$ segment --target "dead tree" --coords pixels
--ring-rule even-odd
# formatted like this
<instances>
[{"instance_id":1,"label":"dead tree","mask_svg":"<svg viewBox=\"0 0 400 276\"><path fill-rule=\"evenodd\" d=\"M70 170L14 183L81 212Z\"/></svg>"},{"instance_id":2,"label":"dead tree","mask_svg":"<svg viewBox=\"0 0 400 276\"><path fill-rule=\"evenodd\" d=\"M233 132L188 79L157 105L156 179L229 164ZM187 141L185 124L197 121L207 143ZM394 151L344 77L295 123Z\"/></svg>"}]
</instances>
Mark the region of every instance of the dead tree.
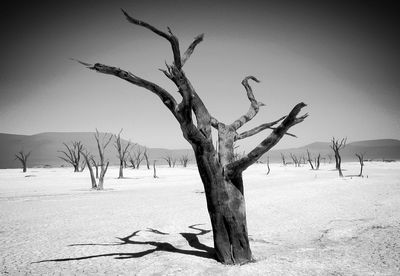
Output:
<instances>
[{"instance_id":1,"label":"dead tree","mask_svg":"<svg viewBox=\"0 0 400 276\"><path fill-rule=\"evenodd\" d=\"M109 161L106 162L105 159L104 152L107 147L111 141L113 136L110 134L104 133L106 134L100 135L100 134L96 128L96 132L94 136L96 140L100 161L99 165L100 169L99 182L98 180L97 189L99 190L103 190L104 186L104 178L107 171L109 165Z\"/></svg>"},{"instance_id":2,"label":"dead tree","mask_svg":"<svg viewBox=\"0 0 400 276\"><path fill-rule=\"evenodd\" d=\"M92 159L94 159L92 155L87 151L82 151L82 154L83 156L89 171L91 179L91 183L92 189L97 189L97 184L95 176L93 171L92 164ZM97 166L96 168L96 175L97 173Z\"/></svg>"},{"instance_id":3,"label":"dead tree","mask_svg":"<svg viewBox=\"0 0 400 276\"><path fill-rule=\"evenodd\" d=\"M307 161L308 161L310 165L312 170L314 170L315 169L313 163L312 158L311 160L311 155L308 149L307 150Z\"/></svg>"},{"instance_id":4,"label":"dead tree","mask_svg":"<svg viewBox=\"0 0 400 276\"><path fill-rule=\"evenodd\" d=\"M170 155L167 155L161 158L164 159L167 163L170 168L171 168L174 162L174 158Z\"/></svg>"},{"instance_id":5,"label":"dead tree","mask_svg":"<svg viewBox=\"0 0 400 276\"><path fill-rule=\"evenodd\" d=\"M27 170L27 161L31 153L31 151L27 153L26 153L22 150L15 154L15 159L20 161L22 166L23 172L24 174Z\"/></svg>"},{"instance_id":6,"label":"dead tree","mask_svg":"<svg viewBox=\"0 0 400 276\"><path fill-rule=\"evenodd\" d=\"M269 160L269 156L267 156L266 165L267 163L267 176L270 172Z\"/></svg>"},{"instance_id":7,"label":"dead tree","mask_svg":"<svg viewBox=\"0 0 400 276\"><path fill-rule=\"evenodd\" d=\"M360 165L360 172L358 176L361 177L363 177L363 173L364 161L364 155L366 154L362 153L357 153L355 154L359 161Z\"/></svg>"},{"instance_id":8,"label":"dead tree","mask_svg":"<svg viewBox=\"0 0 400 276\"><path fill-rule=\"evenodd\" d=\"M180 164L185 168L186 168L189 161L190 160L188 155L187 154L182 156L181 156L180 160Z\"/></svg>"},{"instance_id":9,"label":"dead tree","mask_svg":"<svg viewBox=\"0 0 400 276\"><path fill-rule=\"evenodd\" d=\"M347 138L343 138L339 143L339 140L338 140L333 137L331 143L332 141L332 145L330 145L331 148L334 152L336 170L337 169L339 173L340 178L341 177L343 177L343 175L341 167L341 161L340 150L344 148L346 144Z\"/></svg>"},{"instance_id":10,"label":"dead tree","mask_svg":"<svg viewBox=\"0 0 400 276\"><path fill-rule=\"evenodd\" d=\"M161 70L176 86L182 100L179 102L165 89L128 71L119 68L98 63L94 64L79 62L88 68L97 72L114 76L146 89L157 96L170 111L180 125L183 136L189 142L193 149L200 176L204 186L205 194L213 232L214 246L217 260L225 264L241 264L253 261L249 243L246 218L242 173L268 151L279 142L291 127L302 122L308 115L297 116L306 105L302 103L297 104L287 115L244 132L239 132L240 128L254 117L264 104L256 100L248 81L260 82L253 76L245 77L242 82L250 102L249 111L231 123L225 124L211 115L184 72L183 67L193 53L195 48L203 39L203 35L196 36L185 52L181 53L178 39L169 28L166 33L147 23L132 17L123 11L127 20L131 23L145 28L167 40L171 45L173 56L173 62L166 65L166 70ZM233 161L234 153L233 146L235 141L255 135L266 129L272 129L271 133L255 148L238 160ZM218 131L218 150L215 149L211 130L212 126Z\"/></svg>"},{"instance_id":11,"label":"dead tree","mask_svg":"<svg viewBox=\"0 0 400 276\"><path fill-rule=\"evenodd\" d=\"M295 167L300 167L300 161L297 156L291 153L290 152L290 156L292 160Z\"/></svg>"},{"instance_id":12,"label":"dead tree","mask_svg":"<svg viewBox=\"0 0 400 276\"><path fill-rule=\"evenodd\" d=\"M120 179L123 178L123 171L125 159L127 158L127 155L126 155L130 146L131 146L131 142L129 141L124 147L122 144L120 135L122 131L122 128L118 135L113 136L115 137L115 140L114 145L117 151L117 156L119 160L119 174L118 178Z\"/></svg>"},{"instance_id":13,"label":"dead tree","mask_svg":"<svg viewBox=\"0 0 400 276\"><path fill-rule=\"evenodd\" d=\"M319 153L317 157L314 159L315 169L318 170L319 170L320 164L321 154Z\"/></svg>"},{"instance_id":14,"label":"dead tree","mask_svg":"<svg viewBox=\"0 0 400 276\"><path fill-rule=\"evenodd\" d=\"M134 150L130 158L130 162L131 162L133 168L139 169L141 162L145 159L144 152L140 146L138 146L137 145L136 150Z\"/></svg>"},{"instance_id":15,"label":"dead tree","mask_svg":"<svg viewBox=\"0 0 400 276\"><path fill-rule=\"evenodd\" d=\"M146 162L147 169L150 170L150 163L148 153L147 148L145 148L144 151L143 155Z\"/></svg>"},{"instance_id":16,"label":"dead tree","mask_svg":"<svg viewBox=\"0 0 400 276\"><path fill-rule=\"evenodd\" d=\"M83 145L80 141L74 141L71 146L65 143L62 144L66 147L66 151L57 151L63 154L65 156L60 156L59 158L70 164L74 167L74 172L80 172L80 170L81 160L80 162Z\"/></svg>"},{"instance_id":17,"label":"dead tree","mask_svg":"<svg viewBox=\"0 0 400 276\"><path fill-rule=\"evenodd\" d=\"M95 176L97 180L99 178L98 171L99 164L98 164L93 155L91 155L90 160L95 168L95 174L97 176Z\"/></svg>"},{"instance_id":18,"label":"dead tree","mask_svg":"<svg viewBox=\"0 0 400 276\"><path fill-rule=\"evenodd\" d=\"M153 163L153 178L159 178L157 177L156 168L156 160L154 160Z\"/></svg>"},{"instance_id":19,"label":"dead tree","mask_svg":"<svg viewBox=\"0 0 400 276\"><path fill-rule=\"evenodd\" d=\"M136 162L134 158L135 157L132 157L131 153L128 153L128 159L131 165L131 168L134 169L136 168Z\"/></svg>"},{"instance_id":20,"label":"dead tree","mask_svg":"<svg viewBox=\"0 0 400 276\"><path fill-rule=\"evenodd\" d=\"M286 162L285 156L282 152L281 154L281 157L283 166L286 166L287 165Z\"/></svg>"}]
</instances>

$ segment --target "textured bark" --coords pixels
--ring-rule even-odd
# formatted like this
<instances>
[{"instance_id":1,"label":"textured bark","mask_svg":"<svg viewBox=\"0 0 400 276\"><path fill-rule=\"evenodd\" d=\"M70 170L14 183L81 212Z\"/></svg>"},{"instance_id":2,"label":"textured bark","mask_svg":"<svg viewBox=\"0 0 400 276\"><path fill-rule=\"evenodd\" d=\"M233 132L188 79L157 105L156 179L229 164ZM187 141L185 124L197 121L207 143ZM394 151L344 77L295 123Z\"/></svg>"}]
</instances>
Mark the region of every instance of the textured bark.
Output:
<instances>
[{"instance_id":1,"label":"textured bark","mask_svg":"<svg viewBox=\"0 0 400 276\"><path fill-rule=\"evenodd\" d=\"M204 186L208 210L213 230L215 252L217 260L226 264L241 264L251 261L252 257L248 237L242 172L257 161L260 157L273 147L285 135L295 136L287 132L291 127L301 122L306 118L307 114L297 117L302 108L307 106L303 103L297 104L288 115L270 123L266 123L252 130L238 134L236 131L256 115L263 104L255 99L249 80L260 82L254 76L245 77L242 82L250 102L250 107L247 113L241 116L231 124L224 124L211 115L184 72L182 67L189 59L193 53L195 48L203 39L203 35L197 36L181 57L179 42L176 36L168 28L168 33L160 30L149 24L140 20L133 18L123 11L128 21L133 24L144 27L169 41L173 55L173 64L166 64L166 70L159 69L175 84L182 100L178 103L172 95L160 86L119 68L98 63L94 64L79 61L80 63L97 72L114 76L146 89L158 96L179 123L183 136L192 146L200 175ZM236 159L234 157L234 142L256 134L266 129L271 129L272 133L265 138L258 146L248 153ZM218 149L214 148L211 127L217 128L218 133ZM167 163L171 166L173 162L171 158L166 158ZM194 114L196 121L192 120Z\"/></svg>"}]
</instances>

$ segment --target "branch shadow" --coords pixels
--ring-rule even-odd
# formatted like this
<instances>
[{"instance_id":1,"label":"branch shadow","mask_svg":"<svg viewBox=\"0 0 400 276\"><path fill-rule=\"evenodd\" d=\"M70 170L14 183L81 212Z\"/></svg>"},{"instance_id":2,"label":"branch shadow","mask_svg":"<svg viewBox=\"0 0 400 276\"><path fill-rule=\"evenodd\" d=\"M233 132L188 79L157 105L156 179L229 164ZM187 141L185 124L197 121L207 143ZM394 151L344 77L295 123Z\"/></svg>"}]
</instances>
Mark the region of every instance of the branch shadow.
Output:
<instances>
[{"instance_id":1,"label":"branch shadow","mask_svg":"<svg viewBox=\"0 0 400 276\"><path fill-rule=\"evenodd\" d=\"M58 262L75 261L103 257L114 257L114 259L123 259L138 258L157 252L168 252L188 255L210 259L215 259L215 252L213 248L203 244L199 240L198 236L207 234L212 231L195 227L202 224L196 224L188 227L188 228L199 231L199 233L179 233L185 239L191 247L198 250L190 250L180 249L167 242L147 241L137 241L131 240L139 235L137 234L143 230L138 230L127 236L122 238L116 238L121 241L113 243L96 243L74 244L68 246L120 246L132 244L133 245L150 245L155 247L152 249L131 253L124 253L118 252L86 256L66 258L50 259L33 262L31 263ZM148 227L146 231L161 235L170 235L166 233Z\"/></svg>"}]
</instances>

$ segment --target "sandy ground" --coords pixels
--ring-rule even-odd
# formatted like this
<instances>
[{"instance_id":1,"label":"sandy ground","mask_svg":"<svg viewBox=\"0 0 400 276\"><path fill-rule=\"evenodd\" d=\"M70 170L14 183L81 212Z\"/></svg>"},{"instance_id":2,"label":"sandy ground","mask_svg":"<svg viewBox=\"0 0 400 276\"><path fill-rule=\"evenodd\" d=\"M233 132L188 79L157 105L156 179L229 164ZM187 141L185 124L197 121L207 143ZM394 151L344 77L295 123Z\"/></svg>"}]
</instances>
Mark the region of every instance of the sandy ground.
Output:
<instances>
[{"instance_id":1,"label":"sandy ground","mask_svg":"<svg viewBox=\"0 0 400 276\"><path fill-rule=\"evenodd\" d=\"M53 275L276 275L400 275L400 163L367 162L365 168L365 178L351 177L339 178L336 171L332 171L333 164L322 165L320 171L311 171L308 166L297 168L272 163L271 172L267 177L265 165L256 165L248 169L244 175L249 234L255 262L241 266L225 266L218 263L212 258L212 235L202 187L196 168L158 168L159 179L152 179L152 172L145 169L125 171L126 179L116 179L118 168L111 168L107 174L104 191L91 191L88 171L74 174L70 168L44 169L29 169L25 175L18 170L0 170L0 273L4 275ZM358 174L359 167L358 163L344 163L345 175Z\"/></svg>"}]
</instances>

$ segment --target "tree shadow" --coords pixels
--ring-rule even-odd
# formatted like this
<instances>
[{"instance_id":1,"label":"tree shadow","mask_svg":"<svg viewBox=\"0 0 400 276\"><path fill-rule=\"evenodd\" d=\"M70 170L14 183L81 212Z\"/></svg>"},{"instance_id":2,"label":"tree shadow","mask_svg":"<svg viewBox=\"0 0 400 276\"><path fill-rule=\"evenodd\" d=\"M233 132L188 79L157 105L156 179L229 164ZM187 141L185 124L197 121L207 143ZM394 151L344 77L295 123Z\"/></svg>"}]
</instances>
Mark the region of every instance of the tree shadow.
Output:
<instances>
[{"instance_id":1,"label":"tree shadow","mask_svg":"<svg viewBox=\"0 0 400 276\"><path fill-rule=\"evenodd\" d=\"M132 244L133 245L150 245L155 247L152 249L131 253L124 253L118 252L86 256L43 260L32 263L55 262L75 261L82 260L103 257L113 257L116 259L122 259L139 258L155 252L161 252L161 251L188 255L211 259L215 259L215 252L213 248L203 244L199 241L198 236L207 234L212 231L195 227L202 224L196 224L188 227L188 228L199 231L199 233L180 233L186 240L191 247L198 250L190 250L180 249L167 242L147 241L135 241L131 238L137 237L140 230L138 230L127 236L122 238L116 238L121 241L113 243L96 243L76 244L72 244L68 246L120 246ZM170 235L166 233L148 227L146 231L161 235Z\"/></svg>"}]
</instances>

